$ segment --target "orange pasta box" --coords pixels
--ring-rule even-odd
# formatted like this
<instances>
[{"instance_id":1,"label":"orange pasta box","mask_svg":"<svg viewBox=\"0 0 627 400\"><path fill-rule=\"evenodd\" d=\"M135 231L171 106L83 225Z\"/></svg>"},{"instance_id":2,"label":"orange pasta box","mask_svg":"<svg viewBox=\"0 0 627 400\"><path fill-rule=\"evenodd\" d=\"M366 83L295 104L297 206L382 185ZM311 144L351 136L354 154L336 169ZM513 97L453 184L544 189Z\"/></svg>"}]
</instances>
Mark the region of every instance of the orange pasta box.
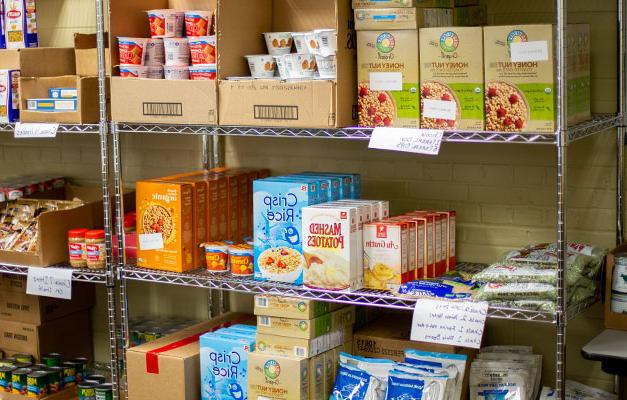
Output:
<instances>
[{"instance_id":1,"label":"orange pasta box","mask_svg":"<svg viewBox=\"0 0 627 400\"><path fill-rule=\"evenodd\" d=\"M364 249L364 284L366 288L396 290L402 284L408 282L409 272L409 258L408 254L409 248L409 228L407 222L381 221L380 222L365 224L363 233Z\"/></svg>"},{"instance_id":2,"label":"orange pasta box","mask_svg":"<svg viewBox=\"0 0 627 400\"><path fill-rule=\"evenodd\" d=\"M139 181L136 185L137 225L138 242L137 257L137 263L139 267L163 270L175 272L184 272L194 268L194 254L196 250L194 243L194 217L193 213L194 187L192 183L148 181Z\"/></svg>"}]
</instances>

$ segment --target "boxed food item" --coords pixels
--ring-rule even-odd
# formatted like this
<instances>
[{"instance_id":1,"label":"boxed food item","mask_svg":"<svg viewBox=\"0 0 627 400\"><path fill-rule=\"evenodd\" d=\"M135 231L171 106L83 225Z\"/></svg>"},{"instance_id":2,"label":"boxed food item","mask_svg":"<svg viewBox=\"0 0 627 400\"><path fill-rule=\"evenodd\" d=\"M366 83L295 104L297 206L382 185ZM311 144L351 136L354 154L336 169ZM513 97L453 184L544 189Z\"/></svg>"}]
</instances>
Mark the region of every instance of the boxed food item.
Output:
<instances>
[{"instance_id":1,"label":"boxed food item","mask_svg":"<svg viewBox=\"0 0 627 400\"><path fill-rule=\"evenodd\" d=\"M385 221L386 222L392 221L407 224L408 230L408 253L407 251L408 259L408 280L412 280L416 276L420 274L425 270L420 270L418 257L419 249L419 235L423 227L424 222L405 216L399 216L395 217L392 217Z\"/></svg>"},{"instance_id":2,"label":"boxed food item","mask_svg":"<svg viewBox=\"0 0 627 400\"><path fill-rule=\"evenodd\" d=\"M0 90L0 123L11 123L19 120L19 86L20 70L1 69L0 72L0 88L4 88L4 90Z\"/></svg>"},{"instance_id":3,"label":"boxed food item","mask_svg":"<svg viewBox=\"0 0 627 400\"><path fill-rule=\"evenodd\" d=\"M416 0L415 2L416 7L433 7L448 8L452 8L454 5L455 1L453 0Z\"/></svg>"},{"instance_id":4,"label":"boxed food item","mask_svg":"<svg viewBox=\"0 0 627 400\"><path fill-rule=\"evenodd\" d=\"M6 49L12 49L38 47L38 40L36 16L36 4L35 0L2 0L3 18L3 22L6 41Z\"/></svg>"},{"instance_id":5,"label":"boxed food item","mask_svg":"<svg viewBox=\"0 0 627 400\"><path fill-rule=\"evenodd\" d=\"M347 328L334 331L312 339L306 339L257 333L255 352L264 353L291 357L308 358L332 349L344 343L352 328Z\"/></svg>"},{"instance_id":6,"label":"boxed food item","mask_svg":"<svg viewBox=\"0 0 627 400\"><path fill-rule=\"evenodd\" d=\"M266 316L290 318L305 319L311 319L330 312L333 308L338 306L338 304L297 298L267 295L255 295L254 314L258 316Z\"/></svg>"},{"instance_id":7,"label":"boxed food item","mask_svg":"<svg viewBox=\"0 0 627 400\"><path fill-rule=\"evenodd\" d=\"M420 30L420 58L421 98L421 128L432 129L442 129L483 130L484 124L483 104L484 100L483 89L483 58L482 37L483 33L481 27L448 27L446 28L425 28Z\"/></svg>"},{"instance_id":8,"label":"boxed food item","mask_svg":"<svg viewBox=\"0 0 627 400\"><path fill-rule=\"evenodd\" d=\"M486 130L491 131L526 132L555 132L555 88L553 43L554 39L553 26L549 24L533 25L484 26L485 105Z\"/></svg>"},{"instance_id":9,"label":"boxed food item","mask_svg":"<svg viewBox=\"0 0 627 400\"><path fill-rule=\"evenodd\" d=\"M402 8L400 7L409 8L415 7L415 0L352 0L352 9L375 8Z\"/></svg>"},{"instance_id":10,"label":"boxed food item","mask_svg":"<svg viewBox=\"0 0 627 400\"><path fill-rule=\"evenodd\" d=\"M426 219L427 227L427 258L429 258L432 263L428 263L427 278L432 278L442 275L446 270L446 229L447 229L445 217L438 212L422 211L415 211L405 214L412 217L423 217ZM429 253L429 249L430 247L434 258L430 259Z\"/></svg>"},{"instance_id":11,"label":"boxed food item","mask_svg":"<svg viewBox=\"0 0 627 400\"><path fill-rule=\"evenodd\" d=\"M77 111L77 99L59 99L47 98L35 99L31 98L26 100L27 108L28 111L53 112L57 112Z\"/></svg>"},{"instance_id":12,"label":"boxed food item","mask_svg":"<svg viewBox=\"0 0 627 400\"><path fill-rule=\"evenodd\" d=\"M402 284L408 281L409 275L409 226L406 222L381 221L376 223L365 224L363 233L364 251L364 283L366 288L375 289L387 289L392 290L396 289Z\"/></svg>"},{"instance_id":13,"label":"boxed food item","mask_svg":"<svg viewBox=\"0 0 627 400\"><path fill-rule=\"evenodd\" d=\"M309 400L328 400L328 394L325 398L325 358L324 353L315 356L309 359Z\"/></svg>"},{"instance_id":14,"label":"boxed food item","mask_svg":"<svg viewBox=\"0 0 627 400\"><path fill-rule=\"evenodd\" d=\"M480 26L487 25L487 9L485 5L471 5L460 7L456 6L453 10L453 26Z\"/></svg>"},{"instance_id":15,"label":"boxed food item","mask_svg":"<svg viewBox=\"0 0 627 400\"><path fill-rule=\"evenodd\" d=\"M137 231L139 243L137 265L141 267L177 272L183 272L194 268L193 260L196 250L193 240L193 186L189 183L141 181L136 183L137 209Z\"/></svg>"},{"instance_id":16,"label":"boxed food item","mask_svg":"<svg viewBox=\"0 0 627 400\"><path fill-rule=\"evenodd\" d=\"M276 400L309 400L309 359L286 357L266 354L264 353L254 352L249 354L248 398L251 400L271 399Z\"/></svg>"},{"instance_id":17,"label":"boxed food item","mask_svg":"<svg viewBox=\"0 0 627 400\"><path fill-rule=\"evenodd\" d=\"M392 31L357 31L357 42L358 52L357 56L358 100L358 112L359 126L366 127L386 126L401 127L416 127L420 125L420 108L418 48L418 30L396 30Z\"/></svg>"},{"instance_id":18,"label":"boxed food item","mask_svg":"<svg viewBox=\"0 0 627 400\"><path fill-rule=\"evenodd\" d=\"M580 99L578 96L578 89L580 69L578 64L580 60L578 49L577 37L578 35L576 24L567 24L566 43L566 69L567 73L566 88L566 98L567 102L566 111L567 122L568 126L572 126L578 122L578 115L577 115Z\"/></svg>"},{"instance_id":19,"label":"boxed food item","mask_svg":"<svg viewBox=\"0 0 627 400\"><path fill-rule=\"evenodd\" d=\"M271 335L292 337L295 338L312 339L323 335L330 332L332 327L332 322L331 314L329 313L312 319L298 319L278 317L262 316L257 316L258 333Z\"/></svg>"},{"instance_id":20,"label":"boxed food item","mask_svg":"<svg viewBox=\"0 0 627 400\"><path fill-rule=\"evenodd\" d=\"M479 5L479 0L454 0L454 6L456 7L471 6L475 5Z\"/></svg>"},{"instance_id":21,"label":"boxed food item","mask_svg":"<svg viewBox=\"0 0 627 400\"><path fill-rule=\"evenodd\" d=\"M451 26L453 23L453 10L445 8L366 8L362 9L355 9L355 30L389 30L416 29L426 27Z\"/></svg>"}]
</instances>

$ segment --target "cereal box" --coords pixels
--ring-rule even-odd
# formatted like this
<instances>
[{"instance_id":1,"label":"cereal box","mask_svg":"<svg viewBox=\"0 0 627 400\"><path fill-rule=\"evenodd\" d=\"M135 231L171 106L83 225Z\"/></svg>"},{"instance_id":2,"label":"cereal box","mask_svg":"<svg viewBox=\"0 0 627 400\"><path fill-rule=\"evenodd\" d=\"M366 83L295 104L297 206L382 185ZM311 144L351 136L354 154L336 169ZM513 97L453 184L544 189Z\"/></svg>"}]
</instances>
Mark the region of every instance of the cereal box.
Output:
<instances>
[{"instance_id":1,"label":"cereal box","mask_svg":"<svg viewBox=\"0 0 627 400\"><path fill-rule=\"evenodd\" d=\"M302 251L302 208L316 203L316 185L306 180L281 181L268 179L254 181L253 208L254 234L254 257L255 261L254 276L256 280L265 280L302 284L305 261Z\"/></svg>"},{"instance_id":2,"label":"cereal box","mask_svg":"<svg viewBox=\"0 0 627 400\"><path fill-rule=\"evenodd\" d=\"M351 173L346 174L342 173L333 173L323 172L325 173L307 171L299 174L300 175L310 175L324 177L341 178L340 187L340 199L359 199L361 196L361 174Z\"/></svg>"},{"instance_id":3,"label":"cereal box","mask_svg":"<svg viewBox=\"0 0 627 400\"><path fill-rule=\"evenodd\" d=\"M193 241L194 235L193 202L194 192L193 185L188 183L140 181L136 184L137 223L138 244L137 255L137 263L140 267L157 269L176 272L184 272L194 268L193 260L196 249Z\"/></svg>"},{"instance_id":4,"label":"cereal box","mask_svg":"<svg viewBox=\"0 0 627 400\"><path fill-rule=\"evenodd\" d=\"M309 360L300 358L285 357L255 352L249 354L249 367L248 386L249 400L256 400L269 399L276 400L309 400Z\"/></svg>"},{"instance_id":5,"label":"cereal box","mask_svg":"<svg viewBox=\"0 0 627 400\"><path fill-rule=\"evenodd\" d=\"M416 29L424 27L451 26L453 23L453 14L452 9L442 8L367 8L363 9L354 9L355 30L391 30Z\"/></svg>"},{"instance_id":6,"label":"cereal box","mask_svg":"<svg viewBox=\"0 0 627 400\"><path fill-rule=\"evenodd\" d=\"M255 315L272 316L288 318L311 319L330 312L334 304L332 303L296 298L278 296L262 295L255 295L254 310Z\"/></svg>"},{"instance_id":7,"label":"cereal box","mask_svg":"<svg viewBox=\"0 0 627 400\"><path fill-rule=\"evenodd\" d=\"M396 289L408 280L409 248L408 223L398 222L388 222L382 221L364 225L363 239L364 245L364 283L366 288L375 289Z\"/></svg>"},{"instance_id":8,"label":"cereal box","mask_svg":"<svg viewBox=\"0 0 627 400\"><path fill-rule=\"evenodd\" d=\"M367 8L401 8L403 7L408 8L415 7L415 0L352 0L352 9Z\"/></svg>"},{"instance_id":9,"label":"cereal box","mask_svg":"<svg viewBox=\"0 0 627 400\"><path fill-rule=\"evenodd\" d=\"M484 26L485 105L486 116L485 129L489 131L528 132L555 132L555 89L553 43L554 39L553 25L538 25Z\"/></svg>"},{"instance_id":10,"label":"cereal box","mask_svg":"<svg viewBox=\"0 0 627 400\"><path fill-rule=\"evenodd\" d=\"M356 208L346 207L321 207L314 206L303 208L303 255L305 259L304 285L308 287L331 290L356 290L363 288L363 270L360 270L360 243Z\"/></svg>"},{"instance_id":11,"label":"cereal box","mask_svg":"<svg viewBox=\"0 0 627 400\"><path fill-rule=\"evenodd\" d=\"M258 333L256 337L256 352L292 357L305 358L311 357L329 350L340 345L345 342L349 332L353 328L347 328L334 331L312 339L297 338L286 336L273 335Z\"/></svg>"},{"instance_id":12,"label":"cereal box","mask_svg":"<svg viewBox=\"0 0 627 400\"><path fill-rule=\"evenodd\" d=\"M0 122L7 123L16 122L19 118L19 84L20 70L0 70Z\"/></svg>"},{"instance_id":13,"label":"cereal box","mask_svg":"<svg viewBox=\"0 0 627 400\"><path fill-rule=\"evenodd\" d=\"M487 9L485 5L471 5L469 6L458 7L456 6L453 10L453 26L478 26L487 25Z\"/></svg>"},{"instance_id":14,"label":"cereal box","mask_svg":"<svg viewBox=\"0 0 627 400\"><path fill-rule=\"evenodd\" d=\"M367 127L387 126L402 127L417 127L420 123L420 109L418 47L418 30L404 30L386 31L357 31L358 105L358 126Z\"/></svg>"},{"instance_id":15,"label":"cereal box","mask_svg":"<svg viewBox=\"0 0 627 400\"><path fill-rule=\"evenodd\" d=\"M11 49L38 47L38 38L36 18L36 13L35 0L3 0L4 21L6 48Z\"/></svg>"},{"instance_id":16,"label":"cereal box","mask_svg":"<svg viewBox=\"0 0 627 400\"><path fill-rule=\"evenodd\" d=\"M483 130L484 124L483 97L483 68L482 27L449 27L447 28L425 28L420 30L420 66L421 88L421 127L427 129L442 129Z\"/></svg>"},{"instance_id":17,"label":"cereal box","mask_svg":"<svg viewBox=\"0 0 627 400\"><path fill-rule=\"evenodd\" d=\"M328 313L312 319L303 319L263 316L258 316L257 321L258 333L265 334L291 337L295 338L312 339L323 335L330 332L332 327L332 314Z\"/></svg>"},{"instance_id":18,"label":"cereal box","mask_svg":"<svg viewBox=\"0 0 627 400\"><path fill-rule=\"evenodd\" d=\"M325 181L329 189L326 201L335 201L340 199L341 193L341 178L329 175L316 175L304 173L305 174L294 174L289 176L300 177L304 177L312 179L321 180Z\"/></svg>"},{"instance_id":19,"label":"cereal box","mask_svg":"<svg viewBox=\"0 0 627 400\"><path fill-rule=\"evenodd\" d=\"M324 391L325 387L324 381L325 377L324 370L325 357L323 353L310 358L309 363L309 400L328 400L328 395L325 399L325 395Z\"/></svg>"}]
</instances>

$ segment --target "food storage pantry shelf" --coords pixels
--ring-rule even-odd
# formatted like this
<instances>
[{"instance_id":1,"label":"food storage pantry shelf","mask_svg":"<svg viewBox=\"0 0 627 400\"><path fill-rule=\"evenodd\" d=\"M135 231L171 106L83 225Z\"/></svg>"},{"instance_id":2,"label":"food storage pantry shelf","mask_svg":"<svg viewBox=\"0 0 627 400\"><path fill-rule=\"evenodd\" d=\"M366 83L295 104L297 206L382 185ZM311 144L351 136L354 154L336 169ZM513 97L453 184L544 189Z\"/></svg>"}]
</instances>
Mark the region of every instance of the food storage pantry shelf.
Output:
<instances>
[{"instance_id":1,"label":"food storage pantry shelf","mask_svg":"<svg viewBox=\"0 0 627 400\"><path fill-rule=\"evenodd\" d=\"M106 283L106 270L96 270L73 268L67 264L49 266L55 268L73 269L72 280L74 281L81 282ZM20 275L27 275L29 267L23 266L0 264L0 273Z\"/></svg>"},{"instance_id":2,"label":"food storage pantry shelf","mask_svg":"<svg viewBox=\"0 0 627 400\"><path fill-rule=\"evenodd\" d=\"M99 133L99 124L63 124L59 125L57 133L65 133L88 134L95 134ZM0 132L8 132L13 133L15 129L15 123L0 123Z\"/></svg>"},{"instance_id":3,"label":"food storage pantry shelf","mask_svg":"<svg viewBox=\"0 0 627 400\"><path fill-rule=\"evenodd\" d=\"M230 136L263 137L312 138L329 138L336 139L369 140L373 129L368 128L320 129L227 126L187 125L145 125L117 123L117 131L123 133L191 134ZM460 131L459 131L446 131L444 135L444 141L449 142L484 143L520 143L557 144L556 135L552 133L516 132ZM570 142L590 136L618 126L622 123L622 116L615 114L595 114L591 120L574 126L568 129L568 137Z\"/></svg>"},{"instance_id":4,"label":"food storage pantry shelf","mask_svg":"<svg viewBox=\"0 0 627 400\"><path fill-rule=\"evenodd\" d=\"M212 274L204 270L197 270L184 273L178 273L138 268L132 265L127 265L122 271L122 277L128 280L149 282L229 291L253 294L266 294L297 297L307 299L334 302L346 304L408 310L414 310L416 300L397 296L388 291L382 290L363 289L355 292L333 292L310 289L285 283L255 281L250 277L236 277L229 274ZM490 307L488 318L507 319L548 323L556 323L556 313L497 307ZM571 306L568 311L569 319L574 317L598 301L595 297ZM486 265L478 264L459 264L463 268L467 265L472 268Z\"/></svg>"}]
</instances>

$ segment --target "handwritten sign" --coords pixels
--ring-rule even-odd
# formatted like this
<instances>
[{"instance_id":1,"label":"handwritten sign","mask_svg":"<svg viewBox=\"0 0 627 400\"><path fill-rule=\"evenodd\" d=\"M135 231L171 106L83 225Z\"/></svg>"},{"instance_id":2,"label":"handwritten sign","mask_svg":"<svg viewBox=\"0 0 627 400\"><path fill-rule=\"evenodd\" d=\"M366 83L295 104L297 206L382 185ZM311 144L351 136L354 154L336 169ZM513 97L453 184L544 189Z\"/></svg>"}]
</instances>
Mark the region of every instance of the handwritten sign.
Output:
<instances>
[{"instance_id":1,"label":"handwritten sign","mask_svg":"<svg viewBox=\"0 0 627 400\"><path fill-rule=\"evenodd\" d=\"M545 61L549 60L548 45L547 41L532 41L528 42L515 42L510 44L511 62L526 62Z\"/></svg>"},{"instance_id":2,"label":"handwritten sign","mask_svg":"<svg viewBox=\"0 0 627 400\"><path fill-rule=\"evenodd\" d=\"M35 295L65 299L70 300L72 287L72 269L51 268L29 267L27 275L27 285L26 294Z\"/></svg>"},{"instance_id":3,"label":"handwritten sign","mask_svg":"<svg viewBox=\"0 0 627 400\"><path fill-rule=\"evenodd\" d=\"M411 332L411 340L480 349L488 308L488 302L457 302L429 299L419 299L414 310Z\"/></svg>"},{"instance_id":4,"label":"handwritten sign","mask_svg":"<svg viewBox=\"0 0 627 400\"><path fill-rule=\"evenodd\" d=\"M404 128L389 128L379 127L374 129L369 144L369 148L376 149L399 151L431 155L435 155L439 154L443 136L443 130L437 130L416 129Z\"/></svg>"},{"instance_id":5,"label":"handwritten sign","mask_svg":"<svg viewBox=\"0 0 627 400\"><path fill-rule=\"evenodd\" d=\"M151 234L139 234L139 245L141 250L155 250L164 248L163 235L160 233L155 233Z\"/></svg>"},{"instance_id":6,"label":"handwritten sign","mask_svg":"<svg viewBox=\"0 0 627 400\"><path fill-rule=\"evenodd\" d=\"M455 120L457 115L457 105L455 101L446 101L440 100L424 99L423 102L424 107L422 115L427 118L431 118L449 120Z\"/></svg>"},{"instance_id":7,"label":"handwritten sign","mask_svg":"<svg viewBox=\"0 0 627 400\"><path fill-rule=\"evenodd\" d=\"M33 123L23 123L17 122L15 126L14 133L14 138L52 138L56 137L59 124Z\"/></svg>"}]
</instances>

